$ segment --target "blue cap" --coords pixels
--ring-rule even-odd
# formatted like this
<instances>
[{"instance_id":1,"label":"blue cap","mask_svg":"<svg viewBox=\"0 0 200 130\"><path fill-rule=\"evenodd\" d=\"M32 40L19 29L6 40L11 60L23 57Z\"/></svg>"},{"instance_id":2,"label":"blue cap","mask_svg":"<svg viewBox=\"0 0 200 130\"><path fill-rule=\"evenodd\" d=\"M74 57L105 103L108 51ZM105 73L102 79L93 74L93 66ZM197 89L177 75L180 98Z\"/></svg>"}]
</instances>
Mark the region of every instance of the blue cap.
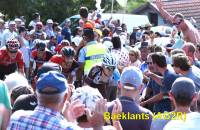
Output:
<instances>
[{"instance_id":1,"label":"blue cap","mask_svg":"<svg viewBox=\"0 0 200 130\"><path fill-rule=\"evenodd\" d=\"M36 85L36 89L39 93L48 94L54 94L61 93L67 90L68 88L68 84L66 79L64 75L56 71L49 71L49 72L42 74L37 81ZM53 89L48 89L48 88L52 88Z\"/></svg>"},{"instance_id":2,"label":"blue cap","mask_svg":"<svg viewBox=\"0 0 200 130\"><path fill-rule=\"evenodd\" d=\"M143 80L143 76L142 71L138 68L134 66L132 66L124 68L123 72L122 72L120 80L123 86L123 88L132 90L137 89L138 89L138 87L142 84Z\"/></svg>"}]
</instances>

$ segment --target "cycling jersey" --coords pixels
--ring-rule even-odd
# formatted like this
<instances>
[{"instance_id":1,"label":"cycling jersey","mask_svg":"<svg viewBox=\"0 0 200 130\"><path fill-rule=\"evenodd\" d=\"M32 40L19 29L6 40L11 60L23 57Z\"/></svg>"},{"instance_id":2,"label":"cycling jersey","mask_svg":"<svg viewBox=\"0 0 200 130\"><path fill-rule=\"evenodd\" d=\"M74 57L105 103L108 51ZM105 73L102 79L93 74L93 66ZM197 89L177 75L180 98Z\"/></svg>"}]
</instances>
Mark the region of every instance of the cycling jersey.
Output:
<instances>
[{"instance_id":1,"label":"cycling jersey","mask_svg":"<svg viewBox=\"0 0 200 130\"><path fill-rule=\"evenodd\" d=\"M43 63L49 61L50 59L53 55L50 51L46 50L45 51L45 52L41 58L39 57L38 56L38 50L36 49L37 50L33 50L31 55L31 59L32 63L34 60L36 62L36 66L33 76L35 76L36 75L38 70L42 65Z\"/></svg>"},{"instance_id":2,"label":"cycling jersey","mask_svg":"<svg viewBox=\"0 0 200 130\"><path fill-rule=\"evenodd\" d=\"M12 59L11 58L8 54L8 52L6 48L2 48L0 51L0 65L8 66L9 65L15 63L17 63L17 65L19 69L23 69L24 67L23 56L20 50L17 51L16 58Z\"/></svg>"},{"instance_id":3,"label":"cycling jersey","mask_svg":"<svg viewBox=\"0 0 200 130\"><path fill-rule=\"evenodd\" d=\"M59 64L61 67L62 65L62 72L66 77L69 81L67 82L70 82L70 80L75 81L76 79L76 70L78 69L79 65L77 61L73 60L73 62L70 68L66 68L65 65L64 59L63 59L62 55L54 55L50 60L51 62ZM71 79L69 79L70 77L71 75Z\"/></svg>"},{"instance_id":4,"label":"cycling jersey","mask_svg":"<svg viewBox=\"0 0 200 130\"><path fill-rule=\"evenodd\" d=\"M55 50L59 55L61 50L61 49L67 45L65 45L60 44L56 46Z\"/></svg>"},{"instance_id":5,"label":"cycling jersey","mask_svg":"<svg viewBox=\"0 0 200 130\"><path fill-rule=\"evenodd\" d=\"M97 88L104 98L105 98L109 101L114 100L116 97L116 90L117 88L115 84L114 83L114 77L113 75L104 79L103 78L102 76L103 72L103 67L99 65L95 65L97 66L93 66L90 71L88 75L85 79L85 83L94 88Z\"/></svg>"},{"instance_id":6,"label":"cycling jersey","mask_svg":"<svg viewBox=\"0 0 200 130\"><path fill-rule=\"evenodd\" d=\"M0 48L0 79L2 80L6 77L4 76L10 74L14 72L18 69L19 69L23 70L24 68L23 56L20 50L19 49L16 53L16 56L13 60L9 55L7 50L4 46L1 50Z\"/></svg>"},{"instance_id":7,"label":"cycling jersey","mask_svg":"<svg viewBox=\"0 0 200 130\"><path fill-rule=\"evenodd\" d=\"M41 65L45 62L49 61L49 59L54 55L49 51L45 51L45 52L42 58L38 57L38 50L33 50L32 53L32 59L34 59L36 63L36 67L39 67L37 68L41 67Z\"/></svg>"}]
</instances>

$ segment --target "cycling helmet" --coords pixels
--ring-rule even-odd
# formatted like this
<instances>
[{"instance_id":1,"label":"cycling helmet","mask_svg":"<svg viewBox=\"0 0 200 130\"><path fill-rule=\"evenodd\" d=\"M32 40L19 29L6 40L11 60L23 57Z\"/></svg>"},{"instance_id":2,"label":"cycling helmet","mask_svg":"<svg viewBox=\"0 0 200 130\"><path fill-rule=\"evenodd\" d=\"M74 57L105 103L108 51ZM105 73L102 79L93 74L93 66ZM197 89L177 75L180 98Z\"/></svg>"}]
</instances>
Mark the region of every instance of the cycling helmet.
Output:
<instances>
[{"instance_id":1,"label":"cycling helmet","mask_svg":"<svg viewBox=\"0 0 200 130\"><path fill-rule=\"evenodd\" d=\"M44 41L40 40L36 45L36 47L37 49L42 51L45 50L46 46L46 43Z\"/></svg>"},{"instance_id":2,"label":"cycling helmet","mask_svg":"<svg viewBox=\"0 0 200 130\"><path fill-rule=\"evenodd\" d=\"M96 102L101 99L103 99L103 98L101 94L98 90L98 89L87 86L82 86L84 87L77 88L73 93L71 97L71 101L80 100L80 102L86 106L86 108L88 108L92 111L96 110L95 109Z\"/></svg>"},{"instance_id":3,"label":"cycling helmet","mask_svg":"<svg viewBox=\"0 0 200 130\"><path fill-rule=\"evenodd\" d=\"M114 55L110 54L105 54L103 58L103 60L102 64L106 66L115 67L117 66L117 61Z\"/></svg>"},{"instance_id":4,"label":"cycling helmet","mask_svg":"<svg viewBox=\"0 0 200 130\"><path fill-rule=\"evenodd\" d=\"M36 47L36 45L42 40L38 39L35 39L33 42L33 46Z\"/></svg>"},{"instance_id":5,"label":"cycling helmet","mask_svg":"<svg viewBox=\"0 0 200 130\"><path fill-rule=\"evenodd\" d=\"M8 49L16 50L19 49L20 45L19 41L17 39L13 38L12 38L8 40L7 39L6 46Z\"/></svg>"},{"instance_id":6,"label":"cycling helmet","mask_svg":"<svg viewBox=\"0 0 200 130\"><path fill-rule=\"evenodd\" d=\"M67 47L63 47L61 50L61 53L62 55L68 57L77 55L76 54L76 53L74 49L75 48L73 48L69 46L65 46Z\"/></svg>"}]
</instances>

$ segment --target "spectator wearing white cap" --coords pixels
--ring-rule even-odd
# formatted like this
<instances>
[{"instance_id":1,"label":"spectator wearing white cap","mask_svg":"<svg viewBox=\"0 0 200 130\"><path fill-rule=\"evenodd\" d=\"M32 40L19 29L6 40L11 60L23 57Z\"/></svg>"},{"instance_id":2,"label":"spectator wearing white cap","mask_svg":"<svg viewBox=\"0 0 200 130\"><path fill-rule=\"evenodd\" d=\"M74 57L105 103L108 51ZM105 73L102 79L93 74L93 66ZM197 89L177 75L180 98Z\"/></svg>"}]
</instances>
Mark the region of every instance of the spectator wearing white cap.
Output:
<instances>
[{"instance_id":1,"label":"spectator wearing white cap","mask_svg":"<svg viewBox=\"0 0 200 130\"><path fill-rule=\"evenodd\" d=\"M5 30L4 31L2 35L2 42L1 47L4 46L5 46L7 40L11 38L16 38L17 36L16 29L16 25L15 21L10 21L9 24L9 28Z\"/></svg>"},{"instance_id":2,"label":"spectator wearing white cap","mask_svg":"<svg viewBox=\"0 0 200 130\"><path fill-rule=\"evenodd\" d=\"M53 20L52 19L48 19L46 22L45 32L47 35L47 39L49 39L53 36L54 38L55 34L54 36L53 25Z\"/></svg>"},{"instance_id":3,"label":"spectator wearing white cap","mask_svg":"<svg viewBox=\"0 0 200 130\"><path fill-rule=\"evenodd\" d=\"M22 27L22 20L19 18L15 18L14 20L16 24L17 30L21 25Z\"/></svg>"}]
</instances>

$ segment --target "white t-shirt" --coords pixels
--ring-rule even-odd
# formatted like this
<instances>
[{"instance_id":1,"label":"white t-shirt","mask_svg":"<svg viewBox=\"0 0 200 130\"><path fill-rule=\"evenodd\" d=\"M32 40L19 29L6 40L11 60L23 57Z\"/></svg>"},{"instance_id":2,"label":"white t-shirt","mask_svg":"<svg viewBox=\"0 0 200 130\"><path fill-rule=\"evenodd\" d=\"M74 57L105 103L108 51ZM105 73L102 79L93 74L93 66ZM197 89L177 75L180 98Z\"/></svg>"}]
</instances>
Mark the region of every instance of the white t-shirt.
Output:
<instances>
[{"instance_id":1,"label":"white t-shirt","mask_svg":"<svg viewBox=\"0 0 200 130\"><path fill-rule=\"evenodd\" d=\"M165 126L163 130L200 130L200 113L198 112L194 112L186 114L186 119L185 121L181 120L172 120Z\"/></svg>"}]
</instances>

